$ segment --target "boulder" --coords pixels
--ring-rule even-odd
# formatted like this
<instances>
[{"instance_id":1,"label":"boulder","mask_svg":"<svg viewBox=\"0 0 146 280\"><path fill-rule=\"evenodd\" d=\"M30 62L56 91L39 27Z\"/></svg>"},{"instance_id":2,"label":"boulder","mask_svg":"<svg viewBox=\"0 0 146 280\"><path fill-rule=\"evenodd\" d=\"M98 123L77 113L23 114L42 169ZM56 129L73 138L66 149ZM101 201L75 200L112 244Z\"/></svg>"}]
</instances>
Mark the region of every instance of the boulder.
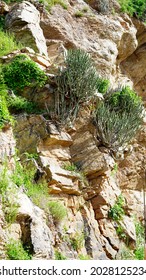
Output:
<instances>
[{"instance_id":1,"label":"boulder","mask_svg":"<svg viewBox=\"0 0 146 280\"><path fill-rule=\"evenodd\" d=\"M34 257L39 255L42 259L52 259L53 257L53 237L49 228L46 223L46 217L44 211L39 208L39 207L35 206L27 196L27 195L19 191L17 201L18 202L20 206L18 210L17 217L17 221L20 224L22 233L21 240L22 240L24 244L29 245L33 248L34 256Z\"/></svg>"},{"instance_id":2,"label":"boulder","mask_svg":"<svg viewBox=\"0 0 146 280\"><path fill-rule=\"evenodd\" d=\"M22 1L24 2L14 5L10 11L6 16L5 24L8 31L14 33L15 36L17 40L26 46L33 48L35 51L46 56L48 56L46 42L44 37L43 32L40 26L40 14L38 10L36 9L34 5L27 1Z\"/></svg>"}]
</instances>

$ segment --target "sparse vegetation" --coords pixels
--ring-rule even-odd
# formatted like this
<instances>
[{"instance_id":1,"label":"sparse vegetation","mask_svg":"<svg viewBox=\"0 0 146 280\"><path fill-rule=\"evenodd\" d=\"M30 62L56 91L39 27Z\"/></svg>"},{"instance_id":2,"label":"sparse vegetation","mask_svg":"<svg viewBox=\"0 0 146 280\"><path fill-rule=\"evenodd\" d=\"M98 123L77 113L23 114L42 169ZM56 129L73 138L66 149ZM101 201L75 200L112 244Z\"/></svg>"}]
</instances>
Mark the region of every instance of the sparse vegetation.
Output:
<instances>
[{"instance_id":1,"label":"sparse vegetation","mask_svg":"<svg viewBox=\"0 0 146 280\"><path fill-rule=\"evenodd\" d=\"M24 249L22 244L21 241L18 241L11 239L7 245L6 243L6 252L9 260L29 260L31 259L31 255Z\"/></svg>"},{"instance_id":2,"label":"sparse vegetation","mask_svg":"<svg viewBox=\"0 0 146 280\"><path fill-rule=\"evenodd\" d=\"M67 259L60 251L56 250L55 251L55 260L66 260Z\"/></svg>"},{"instance_id":3,"label":"sparse vegetation","mask_svg":"<svg viewBox=\"0 0 146 280\"><path fill-rule=\"evenodd\" d=\"M84 16L84 13L82 11L78 10L79 11L76 11L74 15L75 17L79 18Z\"/></svg>"},{"instance_id":4,"label":"sparse vegetation","mask_svg":"<svg viewBox=\"0 0 146 280\"><path fill-rule=\"evenodd\" d=\"M16 93L23 90L26 87L42 87L45 83L47 79L47 77L43 71L38 67L36 63L31 60L28 56L20 54L20 55L15 56L15 58L7 64L2 67L2 72L4 79L5 82L9 89L13 90Z\"/></svg>"},{"instance_id":5,"label":"sparse vegetation","mask_svg":"<svg viewBox=\"0 0 146 280\"><path fill-rule=\"evenodd\" d=\"M90 260L91 259L89 255L86 255L80 254L78 257L79 260Z\"/></svg>"},{"instance_id":6,"label":"sparse vegetation","mask_svg":"<svg viewBox=\"0 0 146 280\"><path fill-rule=\"evenodd\" d=\"M15 50L23 48L21 47L23 46L19 43L16 43L16 42L13 35L5 32L2 29L3 21L1 18L1 21L0 26L1 24L0 33L0 57L8 54L9 53L10 53Z\"/></svg>"},{"instance_id":7,"label":"sparse vegetation","mask_svg":"<svg viewBox=\"0 0 146 280\"><path fill-rule=\"evenodd\" d=\"M67 3L65 1L61 0L39 0L39 2L44 4L46 9L50 12L52 7L55 5L59 5L63 7L65 9L69 8L68 7Z\"/></svg>"},{"instance_id":8,"label":"sparse vegetation","mask_svg":"<svg viewBox=\"0 0 146 280\"><path fill-rule=\"evenodd\" d=\"M57 201L53 200L55 201L49 201L48 204L49 210L53 218L55 223L58 223L62 221L67 215L67 211L65 207L61 202Z\"/></svg>"},{"instance_id":9,"label":"sparse vegetation","mask_svg":"<svg viewBox=\"0 0 146 280\"><path fill-rule=\"evenodd\" d=\"M75 251L78 251L83 247L84 243L84 239L85 237L83 232L78 232L78 230L70 240L71 245Z\"/></svg>"},{"instance_id":10,"label":"sparse vegetation","mask_svg":"<svg viewBox=\"0 0 146 280\"><path fill-rule=\"evenodd\" d=\"M78 170L77 166L73 163L66 163L62 166L63 168L64 169L69 171L78 172Z\"/></svg>"},{"instance_id":11,"label":"sparse vegetation","mask_svg":"<svg viewBox=\"0 0 146 280\"><path fill-rule=\"evenodd\" d=\"M125 204L125 200L123 196L121 195L120 194L116 202L113 206L114 207L111 207L108 213L108 217L113 220L116 221L118 221L122 219L124 214L125 214L124 208L123 208Z\"/></svg>"},{"instance_id":12,"label":"sparse vegetation","mask_svg":"<svg viewBox=\"0 0 146 280\"><path fill-rule=\"evenodd\" d=\"M100 103L97 107L93 113L94 125L95 123L97 133L97 137L101 142L104 146L108 147L112 151L118 151L119 147L127 145L130 140L134 137L141 126L143 118L143 106L141 98L133 91L129 87L125 87L120 90L110 93L106 94L104 102Z\"/></svg>"},{"instance_id":13,"label":"sparse vegetation","mask_svg":"<svg viewBox=\"0 0 146 280\"><path fill-rule=\"evenodd\" d=\"M24 186L27 195L32 199L33 203L43 209L47 212L48 208L49 195L48 192L47 182L45 181L41 183L36 183L34 180L35 175L36 171L36 168L30 167L28 169L27 165L22 166L20 162L16 162L16 166L15 170L11 176L11 179L18 187L23 186Z\"/></svg>"}]
</instances>

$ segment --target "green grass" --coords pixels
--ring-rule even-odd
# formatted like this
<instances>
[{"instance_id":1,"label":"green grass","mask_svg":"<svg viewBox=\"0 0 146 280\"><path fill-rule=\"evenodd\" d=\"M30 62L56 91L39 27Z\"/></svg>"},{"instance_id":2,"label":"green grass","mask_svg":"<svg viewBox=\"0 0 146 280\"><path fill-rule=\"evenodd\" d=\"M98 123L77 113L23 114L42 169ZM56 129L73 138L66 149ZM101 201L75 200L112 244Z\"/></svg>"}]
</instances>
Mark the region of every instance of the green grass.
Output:
<instances>
[{"instance_id":1,"label":"green grass","mask_svg":"<svg viewBox=\"0 0 146 280\"><path fill-rule=\"evenodd\" d=\"M45 181L44 181L40 183L36 183L34 180L36 169L32 167L28 167L27 165L23 166L22 166L20 162L16 162L16 167L11 177L11 180L19 187L23 185L24 186L26 190L26 194L30 197L33 203L39 207L47 212L48 210L48 206L49 198L47 182ZM34 158L32 154L30 157L32 156ZM36 154L35 157L36 159Z\"/></svg>"},{"instance_id":2,"label":"green grass","mask_svg":"<svg viewBox=\"0 0 146 280\"><path fill-rule=\"evenodd\" d=\"M62 253L57 250L55 250L55 260L66 260L67 259Z\"/></svg>"},{"instance_id":3,"label":"green grass","mask_svg":"<svg viewBox=\"0 0 146 280\"><path fill-rule=\"evenodd\" d=\"M67 9L68 7L68 6L65 1L61 0L40 0L39 2L44 4L46 9L50 12L52 7L56 5L59 5L63 7L63 9Z\"/></svg>"},{"instance_id":4,"label":"green grass","mask_svg":"<svg viewBox=\"0 0 146 280\"><path fill-rule=\"evenodd\" d=\"M19 241L17 241L12 239L6 244L6 248L7 258L10 260L29 260L31 259L31 255L24 249L22 243Z\"/></svg>"},{"instance_id":5,"label":"green grass","mask_svg":"<svg viewBox=\"0 0 146 280\"><path fill-rule=\"evenodd\" d=\"M13 35L3 31L3 30L0 29L0 57L3 56L4 56L10 53L15 50L21 49L22 47L22 45L18 43L16 43L16 42ZM2 21L1 24L2 26Z\"/></svg>"},{"instance_id":6,"label":"green grass","mask_svg":"<svg viewBox=\"0 0 146 280\"><path fill-rule=\"evenodd\" d=\"M66 208L61 202L57 201L49 201L48 204L49 210L53 218L55 223L58 223L62 221L67 215L67 210Z\"/></svg>"}]
</instances>

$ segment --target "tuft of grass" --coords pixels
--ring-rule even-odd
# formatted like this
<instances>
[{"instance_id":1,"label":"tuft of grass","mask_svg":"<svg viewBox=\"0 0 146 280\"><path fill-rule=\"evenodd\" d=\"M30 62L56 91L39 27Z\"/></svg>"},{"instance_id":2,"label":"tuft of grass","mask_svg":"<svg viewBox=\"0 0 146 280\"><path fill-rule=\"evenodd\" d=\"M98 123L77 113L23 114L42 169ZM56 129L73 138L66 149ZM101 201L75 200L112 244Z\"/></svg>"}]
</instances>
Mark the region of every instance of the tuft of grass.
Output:
<instances>
[{"instance_id":1,"label":"tuft of grass","mask_svg":"<svg viewBox=\"0 0 146 280\"><path fill-rule=\"evenodd\" d=\"M48 204L49 210L53 218L55 223L58 223L62 221L67 215L67 211L65 207L61 202L57 201L49 201Z\"/></svg>"},{"instance_id":2,"label":"tuft of grass","mask_svg":"<svg viewBox=\"0 0 146 280\"><path fill-rule=\"evenodd\" d=\"M78 10L79 11L76 11L74 15L75 17L79 18L84 16L84 13L82 11Z\"/></svg>"},{"instance_id":3,"label":"tuft of grass","mask_svg":"<svg viewBox=\"0 0 146 280\"><path fill-rule=\"evenodd\" d=\"M13 35L3 31L3 30L0 29L0 57L3 56L4 56L10 53L15 50L21 49L22 47L23 46L19 43L16 43L16 42ZM2 23L1 24L2 26Z\"/></svg>"},{"instance_id":4,"label":"tuft of grass","mask_svg":"<svg viewBox=\"0 0 146 280\"><path fill-rule=\"evenodd\" d=\"M62 253L57 250L55 250L55 260L66 260L67 259Z\"/></svg>"},{"instance_id":5,"label":"tuft of grass","mask_svg":"<svg viewBox=\"0 0 146 280\"><path fill-rule=\"evenodd\" d=\"M6 243L6 250L7 256L9 260L29 260L31 259L31 255L24 249L22 244L21 241L17 241L13 239L11 239L8 243L7 245Z\"/></svg>"},{"instance_id":6,"label":"tuft of grass","mask_svg":"<svg viewBox=\"0 0 146 280\"><path fill-rule=\"evenodd\" d=\"M78 251L83 247L84 243L84 239L85 237L83 232L76 232L75 234L70 240L71 245L75 251Z\"/></svg>"},{"instance_id":7,"label":"tuft of grass","mask_svg":"<svg viewBox=\"0 0 146 280\"><path fill-rule=\"evenodd\" d=\"M78 172L77 166L73 163L66 163L63 165L63 169L70 171Z\"/></svg>"},{"instance_id":8,"label":"tuft of grass","mask_svg":"<svg viewBox=\"0 0 146 280\"><path fill-rule=\"evenodd\" d=\"M39 0L39 2L44 4L46 9L50 12L52 7L56 5L59 5L63 7L63 9L67 9L68 7L68 5L62 0Z\"/></svg>"}]
</instances>

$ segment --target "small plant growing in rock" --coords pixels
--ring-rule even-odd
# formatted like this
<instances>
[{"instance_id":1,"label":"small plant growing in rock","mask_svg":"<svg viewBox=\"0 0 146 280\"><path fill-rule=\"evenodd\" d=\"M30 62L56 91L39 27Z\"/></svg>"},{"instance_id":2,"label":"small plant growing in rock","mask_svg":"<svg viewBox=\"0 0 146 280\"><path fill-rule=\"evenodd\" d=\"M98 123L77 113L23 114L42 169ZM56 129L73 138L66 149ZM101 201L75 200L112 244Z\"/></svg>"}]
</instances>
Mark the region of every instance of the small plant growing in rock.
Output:
<instances>
[{"instance_id":1,"label":"small plant growing in rock","mask_svg":"<svg viewBox=\"0 0 146 280\"><path fill-rule=\"evenodd\" d=\"M2 72L4 79L5 82L9 89L11 89L16 93L23 90L26 87L42 87L45 83L47 79L47 78L44 72L39 68L35 62L30 59L25 55L19 54L21 55L18 55L11 61L7 64L2 67Z\"/></svg>"},{"instance_id":2,"label":"small plant growing in rock","mask_svg":"<svg viewBox=\"0 0 146 280\"><path fill-rule=\"evenodd\" d=\"M75 234L70 240L71 245L75 251L79 251L83 246L84 245L84 241L85 237L83 232L76 232Z\"/></svg>"},{"instance_id":3,"label":"small plant growing in rock","mask_svg":"<svg viewBox=\"0 0 146 280\"><path fill-rule=\"evenodd\" d=\"M67 215L67 211L65 207L61 202L55 201L49 201L48 204L49 210L53 218L55 223L58 223L62 221Z\"/></svg>"},{"instance_id":4,"label":"small plant growing in rock","mask_svg":"<svg viewBox=\"0 0 146 280\"><path fill-rule=\"evenodd\" d=\"M70 171L77 172L78 171L77 166L73 163L66 163L63 165L63 169Z\"/></svg>"},{"instance_id":5,"label":"small plant growing in rock","mask_svg":"<svg viewBox=\"0 0 146 280\"><path fill-rule=\"evenodd\" d=\"M18 241L11 239L6 246L6 250L7 256L9 260L29 260L31 259L31 255L24 249L22 244L21 241Z\"/></svg>"},{"instance_id":6,"label":"small plant growing in rock","mask_svg":"<svg viewBox=\"0 0 146 280\"><path fill-rule=\"evenodd\" d=\"M55 251L55 260L66 260L67 259L60 251L56 250Z\"/></svg>"},{"instance_id":7,"label":"small plant growing in rock","mask_svg":"<svg viewBox=\"0 0 146 280\"><path fill-rule=\"evenodd\" d=\"M78 10L79 11L76 11L74 15L75 17L79 18L84 16L84 13L82 11Z\"/></svg>"},{"instance_id":8,"label":"small plant growing in rock","mask_svg":"<svg viewBox=\"0 0 146 280\"><path fill-rule=\"evenodd\" d=\"M123 196L121 195L120 195L117 200L115 204L114 203L113 207L111 207L108 213L108 217L113 220L116 221L118 221L122 219L124 214L125 214L124 208L123 208L125 204L125 200Z\"/></svg>"}]
</instances>

